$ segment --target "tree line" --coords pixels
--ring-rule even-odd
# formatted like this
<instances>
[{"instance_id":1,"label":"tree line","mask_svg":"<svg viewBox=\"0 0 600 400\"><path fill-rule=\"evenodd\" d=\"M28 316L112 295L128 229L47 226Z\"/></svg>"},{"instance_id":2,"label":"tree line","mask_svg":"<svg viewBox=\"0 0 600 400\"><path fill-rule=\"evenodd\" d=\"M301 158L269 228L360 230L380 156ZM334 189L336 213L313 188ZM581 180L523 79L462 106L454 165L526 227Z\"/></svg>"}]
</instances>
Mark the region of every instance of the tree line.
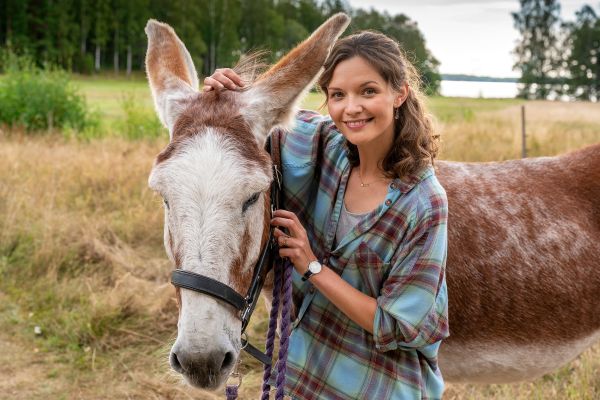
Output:
<instances>
[{"instance_id":1,"label":"tree line","mask_svg":"<svg viewBox=\"0 0 600 400\"><path fill-rule=\"evenodd\" d=\"M520 10L512 14L515 27L521 34L521 38L515 49L516 61L514 68L522 74L519 80L521 86L519 97L535 99L545 99L549 97L559 97L565 95L573 98L596 101L600 100L600 17L590 5L584 5L577 13L574 21L562 21L560 14L560 3L556 0L520 0Z\"/></svg>"},{"instance_id":2,"label":"tree line","mask_svg":"<svg viewBox=\"0 0 600 400\"><path fill-rule=\"evenodd\" d=\"M243 53L256 50L268 50L272 61L278 58L306 37L332 14L342 11L354 17L348 33L365 29L377 30L398 40L420 72L428 93L438 93L441 78L438 71L439 63L426 47L425 40L416 23L403 14L392 15L374 10L352 9L345 0L202 0L193 2L182 0L7 0L0 0L0 45L17 54L27 54L40 64L47 62L77 73L89 74L108 70L129 75L136 70L143 70L146 47L146 38L143 30L148 18L154 18L172 25L188 49L200 73L207 76L218 67L232 66Z\"/></svg>"}]
</instances>

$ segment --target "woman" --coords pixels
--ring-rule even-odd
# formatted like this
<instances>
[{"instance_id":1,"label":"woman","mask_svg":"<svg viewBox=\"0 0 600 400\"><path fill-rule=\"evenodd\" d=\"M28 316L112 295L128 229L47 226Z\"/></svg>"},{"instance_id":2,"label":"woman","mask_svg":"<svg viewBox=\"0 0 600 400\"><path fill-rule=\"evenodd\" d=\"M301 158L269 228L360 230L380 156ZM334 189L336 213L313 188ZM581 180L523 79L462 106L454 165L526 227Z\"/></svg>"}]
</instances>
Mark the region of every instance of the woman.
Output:
<instances>
[{"instance_id":1,"label":"woman","mask_svg":"<svg viewBox=\"0 0 600 400\"><path fill-rule=\"evenodd\" d=\"M447 201L445 193L435 177L432 165L437 152L437 137L425 112L416 72L394 40L376 32L361 32L340 40L333 46L318 84L327 97L328 117L309 111L298 112L296 127L290 132L276 131L271 134L280 136L285 205L286 210L277 210L272 221L282 257L287 257L294 263L294 295L298 311L290 339L286 383L287 393L294 399L438 399L443 395L443 379L437 363L437 354L441 341L448 336L447 295L444 271L447 245ZM234 89L244 84L231 69L223 69L204 80L204 90Z\"/></svg>"}]
</instances>

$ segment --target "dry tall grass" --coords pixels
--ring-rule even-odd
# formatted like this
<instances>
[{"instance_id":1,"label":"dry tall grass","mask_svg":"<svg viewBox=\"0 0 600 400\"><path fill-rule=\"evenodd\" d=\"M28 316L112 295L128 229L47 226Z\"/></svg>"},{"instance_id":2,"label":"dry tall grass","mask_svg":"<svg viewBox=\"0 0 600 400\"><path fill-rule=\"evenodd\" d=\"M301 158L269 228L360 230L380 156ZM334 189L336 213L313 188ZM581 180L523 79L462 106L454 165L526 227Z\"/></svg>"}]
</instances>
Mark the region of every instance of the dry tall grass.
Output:
<instances>
[{"instance_id":1,"label":"dry tall grass","mask_svg":"<svg viewBox=\"0 0 600 400\"><path fill-rule=\"evenodd\" d=\"M489 109L484 101L479 106L470 99L456 99L454 112L438 120L439 129L443 140L441 158L460 161L492 161L521 158L521 104L525 104L528 157L555 155L570 151L600 141L600 104L588 103L562 103L542 101L531 101L527 103L508 101L503 108L489 101L494 106ZM449 99L434 99L430 105L435 115L437 109L446 109Z\"/></svg>"},{"instance_id":2,"label":"dry tall grass","mask_svg":"<svg viewBox=\"0 0 600 400\"><path fill-rule=\"evenodd\" d=\"M174 336L177 312L168 278L170 267L162 248L162 212L159 199L147 189L146 180L154 157L166 143L166 139L159 141L127 141L113 137L84 143L53 136L31 138L18 133L0 132L0 322L1 340L11 340L22 360L25 372L30 364L26 352L46 369L33 382L4 380L0 387L0 399L8 393L21 393L26 398L131 398L201 399L222 398L218 395L192 391L170 375L166 362L169 345ZM431 108L438 117L443 139L442 159L484 161L517 158L520 154L520 103L515 101L431 99ZM446 395L447 399L600 399L600 344L567 366L532 383L487 386L449 385ZM527 102L530 155L552 155L600 141L600 104ZM245 375L241 398L255 398L260 384L260 367L246 356ZM267 315L260 309L250 329L254 342L262 343ZM33 336L33 326L42 327L42 336ZM45 384L36 386L40 378Z\"/></svg>"}]
</instances>

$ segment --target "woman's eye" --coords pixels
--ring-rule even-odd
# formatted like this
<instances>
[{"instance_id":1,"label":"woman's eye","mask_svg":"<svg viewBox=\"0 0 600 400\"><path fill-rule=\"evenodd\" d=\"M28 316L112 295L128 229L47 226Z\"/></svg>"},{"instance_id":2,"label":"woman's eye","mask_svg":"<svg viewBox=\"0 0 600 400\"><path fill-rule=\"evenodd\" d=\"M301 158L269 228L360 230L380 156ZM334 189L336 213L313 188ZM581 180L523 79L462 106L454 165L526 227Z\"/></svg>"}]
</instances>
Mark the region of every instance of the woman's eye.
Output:
<instances>
[{"instance_id":1,"label":"woman's eye","mask_svg":"<svg viewBox=\"0 0 600 400\"><path fill-rule=\"evenodd\" d=\"M376 94L376 90L372 88L365 88L363 93L366 95L372 95Z\"/></svg>"},{"instance_id":2,"label":"woman's eye","mask_svg":"<svg viewBox=\"0 0 600 400\"><path fill-rule=\"evenodd\" d=\"M340 92L332 92L330 96L330 98L337 99L344 97L342 96L344 95Z\"/></svg>"},{"instance_id":3,"label":"woman's eye","mask_svg":"<svg viewBox=\"0 0 600 400\"><path fill-rule=\"evenodd\" d=\"M243 204L242 211L243 213L258 200L260 193L261 192L258 192L254 194Z\"/></svg>"}]
</instances>

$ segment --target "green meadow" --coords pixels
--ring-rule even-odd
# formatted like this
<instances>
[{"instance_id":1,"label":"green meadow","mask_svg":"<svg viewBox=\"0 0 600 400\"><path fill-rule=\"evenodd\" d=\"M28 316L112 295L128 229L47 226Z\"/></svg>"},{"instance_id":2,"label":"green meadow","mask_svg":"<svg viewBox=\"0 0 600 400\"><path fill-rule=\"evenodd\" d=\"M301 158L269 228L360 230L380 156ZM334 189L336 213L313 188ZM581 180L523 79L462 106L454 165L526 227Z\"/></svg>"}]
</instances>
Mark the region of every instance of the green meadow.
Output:
<instances>
[{"instance_id":1,"label":"green meadow","mask_svg":"<svg viewBox=\"0 0 600 400\"><path fill-rule=\"evenodd\" d=\"M0 128L0 377L0 399L80 399L218 399L223 395L192 391L168 370L167 355L176 332L177 310L173 289L167 281L171 268L163 248L161 200L147 188L147 178L154 158L168 142L168 135L156 119L147 83L142 75L129 79L109 77L73 78L100 122L92 132L59 131L27 133L19 129ZM526 107L528 152L530 156L556 155L600 141L600 103L562 103L508 99L495 100L433 97L427 101L442 139L440 159L467 161L487 161L519 158L521 153L521 105ZM561 369L532 382L507 385L448 385L445 399L572 399L591 400L600 398L600 345L598 344ZM245 375L240 398L257 398L262 374L259 364L245 356L243 367ZM261 306L248 331L253 343L262 343L268 320ZM324 99L317 93L309 93L302 107L317 110Z\"/></svg>"}]
</instances>

